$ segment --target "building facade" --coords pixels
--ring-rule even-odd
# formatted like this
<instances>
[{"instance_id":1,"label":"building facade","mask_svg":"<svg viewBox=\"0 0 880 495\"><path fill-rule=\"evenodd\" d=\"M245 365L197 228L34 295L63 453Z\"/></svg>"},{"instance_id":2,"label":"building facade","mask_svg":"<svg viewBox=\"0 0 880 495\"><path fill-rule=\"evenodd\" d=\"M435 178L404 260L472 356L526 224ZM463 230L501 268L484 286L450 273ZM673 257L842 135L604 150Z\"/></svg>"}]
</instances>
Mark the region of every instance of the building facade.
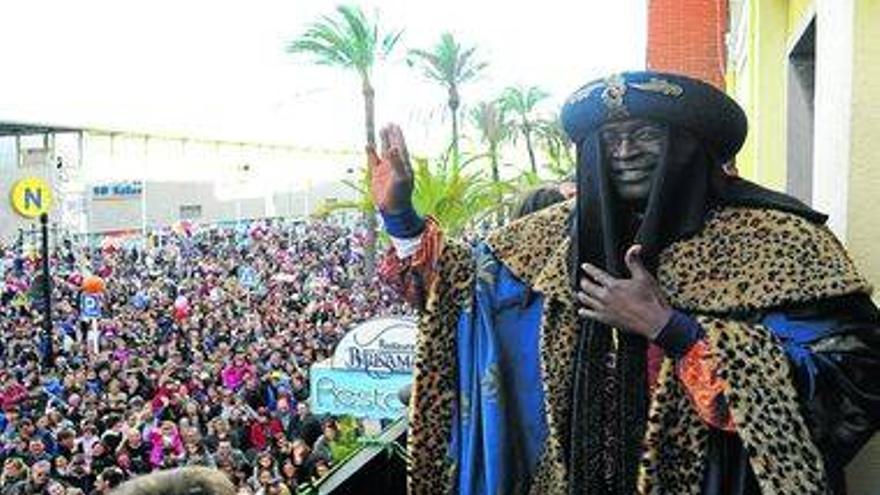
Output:
<instances>
[{"instance_id":1,"label":"building facade","mask_svg":"<svg viewBox=\"0 0 880 495\"><path fill-rule=\"evenodd\" d=\"M748 138L735 163L741 175L762 185L793 195L818 210L829 214L829 226L846 246L859 268L876 287L880 282L880 224L873 209L880 205L880 149L874 141L880 139L880 22L880 0L649 0L647 67L674 71L696 76L726 89L746 110L750 126ZM880 485L880 437L875 437L848 469L851 494L876 494ZM880 293L875 293L875 301L880 302Z\"/></svg>"},{"instance_id":2,"label":"building facade","mask_svg":"<svg viewBox=\"0 0 880 495\"><path fill-rule=\"evenodd\" d=\"M845 244L861 269L874 284L880 283L880 256L875 248L880 244L880 225L871 211L880 190L880 150L871 141L880 138L880 40L876 33L880 26L880 2L872 0L739 0L730 2L731 23L727 80L729 90L746 108L751 124L750 136L737 161L742 174L770 187L788 192L819 210L829 214L829 226Z\"/></svg>"},{"instance_id":3,"label":"building facade","mask_svg":"<svg viewBox=\"0 0 880 495\"><path fill-rule=\"evenodd\" d=\"M25 216L15 206L14 188L24 179L35 178L45 185L46 191L29 191L28 202L42 201L54 229L72 234L93 234L134 231L168 226L183 219L206 224L267 217L302 217L314 212L324 198L351 199L352 192L339 182L357 169L362 155L348 152L302 149L280 144L231 142L189 137L173 137L113 130L79 129L0 121L0 187L6 196L0 209L0 241L8 243L16 240L21 232L33 232L39 223L35 215Z\"/></svg>"}]
</instances>

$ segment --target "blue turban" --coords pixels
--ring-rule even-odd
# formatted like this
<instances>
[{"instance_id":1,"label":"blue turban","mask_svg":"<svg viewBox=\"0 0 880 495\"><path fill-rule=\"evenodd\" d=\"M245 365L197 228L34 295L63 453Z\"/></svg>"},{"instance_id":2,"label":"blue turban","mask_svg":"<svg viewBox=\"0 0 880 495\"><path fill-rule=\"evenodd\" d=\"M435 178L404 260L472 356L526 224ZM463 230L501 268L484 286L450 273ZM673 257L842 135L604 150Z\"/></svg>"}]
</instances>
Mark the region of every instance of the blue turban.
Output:
<instances>
[{"instance_id":1,"label":"blue turban","mask_svg":"<svg viewBox=\"0 0 880 495\"><path fill-rule=\"evenodd\" d=\"M726 94L708 83L680 75L648 71L640 72L626 72L588 83L572 94L563 106L561 120L565 130L574 143L579 143L608 122L633 118L642 118L662 122L668 125L687 129L703 141L719 163L725 163L734 157L744 142L747 132L747 118L738 104Z\"/></svg>"}]
</instances>

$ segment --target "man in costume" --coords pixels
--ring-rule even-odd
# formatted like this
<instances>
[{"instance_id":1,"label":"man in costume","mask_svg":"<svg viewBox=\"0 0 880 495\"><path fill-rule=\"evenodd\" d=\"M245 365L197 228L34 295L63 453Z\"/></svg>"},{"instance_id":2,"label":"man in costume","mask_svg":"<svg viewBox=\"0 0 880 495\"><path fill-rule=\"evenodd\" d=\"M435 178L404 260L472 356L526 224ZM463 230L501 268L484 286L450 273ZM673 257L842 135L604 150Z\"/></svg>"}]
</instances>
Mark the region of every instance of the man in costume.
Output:
<instances>
[{"instance_id":1,"label":"man in costume","mask_svg":"<svg viewBox=\"0 0 880 495\"><path fill-rule=\"evenodd\" d=\"M791 198L722 172L746 139L746 117L734 101L707 83L672 74L634 71L592 82L573 94L562 109L562 123L578 150L577 198L524 217L498 230L473 250L443 237L434 219L421 219L411 207L412 173L400 128L383 129L381 155L368 148L375 199L394 243L394 254L383 269L422 310L410 414L411 493L674 494L817 494L845 492L843 469L880 425L880 315L870 299L870 287L824 223L826 217Z\"/></svg>"}]
</instances>

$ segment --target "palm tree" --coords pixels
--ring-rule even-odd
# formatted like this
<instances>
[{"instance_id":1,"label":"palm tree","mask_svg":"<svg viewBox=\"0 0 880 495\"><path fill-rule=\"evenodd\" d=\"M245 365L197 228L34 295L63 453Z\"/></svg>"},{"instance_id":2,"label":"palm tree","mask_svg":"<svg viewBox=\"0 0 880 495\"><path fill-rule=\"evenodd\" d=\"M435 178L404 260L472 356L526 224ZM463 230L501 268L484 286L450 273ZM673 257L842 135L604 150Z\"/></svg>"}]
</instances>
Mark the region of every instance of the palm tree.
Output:
<instances>
[{"instance_id":1,"label":"palm tree","mask_svg":"<svg viewBox=\"0 0 880 495\"><path fill-rule=\"evenodd\" d=\"M475 79L487 67L487 63L474 57L476 46L466 47L457 41L451 33L446 32L441 35L440 41L429 50L412 49L409 53L409 63L420 66L425 77L444 86L448 93L447 104L451 114L452 128L451 145L452 163L454 167L460 165L459 144L459 131L458 112L461 102L459 90L461 85Z\"/></svg>"},{"instance_id":2,"label":"palm tree","mask_svg":"<svg viewBox=\"0 0 880 495\"><path fill-rule=\"evenodd\" d=\"M547 167L555 176L561 179L570 178L574 170L575 161L571 151L572 143L562 126L561 122L557 115L550 118L538 120L535 124L534 130L538 140L541 142L549 160Z\"/></svg>"},{"instance_id":3,"label":"palm tree","mask_svg":"<svg viewBox=\"0 0 880 495\"><path fill-rule=\"evenodd\" d=\"M480 134L480 139L487 147L485 154L489 159L491 168L493 182L497 184L500 180L499 167L499 148L502 142L508 138L510 130L500 104L492 101L480 103L470 111L471 122Z\"/></svg>"},{"instance_id":4,"label":"palm tree","mask_svg":"<svg viewBox=\"0 0 880 495\"><path fill-rule=\"evenodd\" d=\"M480 136L480 141L487 147L482 156L488 157L490 163L492 183L497 203L502 204L505 186L500 179L499 162L499 150L501 145L509 136L511 130L500 104L496 101L481 102L469 112L472 125L476 128ZM503 216L499 213L496 218L496 224L500 225Z\"/></svg>"},{"instance_id":5,"label":"palm tree","mask_svg":"<svg viewBox=\"0 0 880 495\"><path fill-rule=\"evenodd\" d=\"M497 202L496 197L489 182L481 171L469 172L467 169L472 160L459 166L446 167L443 163L436 167L431 167L427 159L413 158L414 180L413 205L418 211L431 216L438 221L444 232L454 236L460 234L466 227L487 219L494 213L501 211L503 205Z\"/></svg>"},{"instance_id":6,"label":"palm tree","mask_svg":"<svg viewBox=\"0 0 880 495\"><path fill-rule=\"evenodd\" d=\"M371 74L377 59L388 57L400 38L402 31L380 31L378 18L368 19L359 7L342 5L337 7L335 16L326 15L310 25L300 37L287 45L288 53L309 55L316 64L334 67L356 72L360 78L364 107L366 143L374 147L376 142L374 98L376 93L371 82ZM365 255L366 272L369 276L373 274L375 263L376 222L373 205L367 193L367 199L362 202L368 230L368 242ZM363 166L363 173L369 183L369 167Z\"/></svg>"},{"instance_id":7,"label":"palm tree","mask_svg":"<svg viewBox=\"0 0 880 495\"><path fill-rule=\"evenodd\" d=\"M516 120L515 125L525 141L530 161L532 173L537 174L537 164L533 147L532 136L537 118L535 114L536 106L549 95L537 86L519 87L509 87L504 90L500 99L501 108L506 112L513 115Z\"/></svg>"},{"instance_id":8,"label":"palm tree","mask_svg":"<svg viewBox=\"0 0 880 495\"><path fill-rule=\"evenodd\" d=\"M499 201L495 191L500 191L503 200L503 194L517 192L512 186L503 182L496 189L482 171L470 171L469 168L479 156L467 160L457 167L441 163L430 163L428 159L421 157L412 157L414 184L412 199L413 205L419 213L430 216L439 222L445 234L456 235L460 233L468 226L487 219L493 214L500 215L508 205ZM362 199L324 201L315 213L315 217L323 217L340 210L355 210L363 207ZM361 198L370 188L369 183L358 183L351 181L342 181L349 187L357 191Z\"/></svg>"}]
</instances>

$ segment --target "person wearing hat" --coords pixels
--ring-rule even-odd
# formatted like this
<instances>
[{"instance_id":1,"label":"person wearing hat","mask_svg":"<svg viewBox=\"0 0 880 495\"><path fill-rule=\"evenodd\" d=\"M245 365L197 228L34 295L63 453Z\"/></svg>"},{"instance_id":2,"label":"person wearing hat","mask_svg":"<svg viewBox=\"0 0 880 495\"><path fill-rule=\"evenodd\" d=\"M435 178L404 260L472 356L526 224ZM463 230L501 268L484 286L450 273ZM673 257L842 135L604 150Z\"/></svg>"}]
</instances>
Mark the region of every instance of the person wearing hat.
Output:
<instances>
[{"instance_id":1,"label":"person wearing hat","mask_svg":"<svg viewBox=\"0 0 880 495\"><path fill-rule=\"evenodd\" d=\"M593 493L816 494L845 492L844 468L880 425L880 315L870 298L870 286L825 224L826 217L790 197L725 173L746 137L747 119L737 103L707 83L674 74L632 71L591 82L574 93L563 106L561 122L577 148L577 198L531 214L498 229L474 250L444 237L435 219L420 217L412 207L413 176L401 130L392 124L381 131L382 152L368 148L373 195L395 246L382 271L422 310L410 414L410 493Z\"/></svg>"}]
</instances>

